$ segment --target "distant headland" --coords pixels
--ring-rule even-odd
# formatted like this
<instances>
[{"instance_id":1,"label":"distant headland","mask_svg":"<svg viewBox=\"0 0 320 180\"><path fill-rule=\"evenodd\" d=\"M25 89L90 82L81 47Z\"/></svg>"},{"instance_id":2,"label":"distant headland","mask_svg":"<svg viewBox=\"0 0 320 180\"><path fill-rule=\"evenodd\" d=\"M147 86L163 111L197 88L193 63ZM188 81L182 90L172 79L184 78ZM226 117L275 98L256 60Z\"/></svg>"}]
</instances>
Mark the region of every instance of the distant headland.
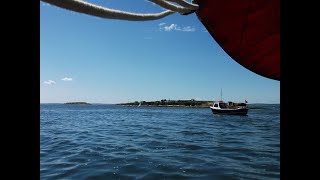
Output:
<instances>
[{"instance_id":1,"label":"distant headland","mask_svg":"<svg viewBox=\"0 0 320 180\"><path fill-rule=\"evenodd\" d=\"M213 104L213 102L211 101L198 101L193 99L189 100L169 100L163 99L159 101L148 101L150 102L144 101L138 101L127 103L116 104L114 105L127 106L151 106L168 107L193 107L206 108Z\"/></svg>"},{"instance_id":2,"label":"distant headland","mask_svg":"<svg viewBox=\"0 0 320 180\"><path fill-rule=\"evenodd\" d=\"M70 105L92 105L90 103L84 102L67 102L63 104Z\"/></svg>"}]
</instances>

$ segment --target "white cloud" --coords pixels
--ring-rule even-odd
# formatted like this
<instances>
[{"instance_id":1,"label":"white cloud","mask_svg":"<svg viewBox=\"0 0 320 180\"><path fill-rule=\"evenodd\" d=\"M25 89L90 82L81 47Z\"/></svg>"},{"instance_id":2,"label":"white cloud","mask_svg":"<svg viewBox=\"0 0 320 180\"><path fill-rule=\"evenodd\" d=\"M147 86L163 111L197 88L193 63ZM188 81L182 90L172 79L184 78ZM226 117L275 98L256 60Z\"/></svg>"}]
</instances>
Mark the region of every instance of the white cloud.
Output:
<instances>
[{"instance_id":1,"label":"white cloud","mask_svg":"<svg viewBox=\"0 0 320 180\"><path fill-rule=\"evenodd\" d=\"M175 31L190 32L194 32L195 30L196 29L190 26L181 27L176 24L172 24L167 26L162 26L166 23L161 23L159 24L160 28L160 32L161 31L163 30L168 32L171 31Z\"/></svg>"},{"instance_id":2,"label":"white cloud","mask_svg":"<svg viewBox=\"0 0 320 180\"><path fill-rule=\"evenodd\" d=\"M183 27L181 30L181 31L190 32L196 31L194 30L196 29L189 26L185 26L187 27Z\"/></svg>"},{"instance_id":3,"label":"white cloud","mask_svg":"<svg viewBox=\"0 0 320 180\"><path fill-rule=\"evenodd\" d=\"M169 26L164 26L164 30L166 31L170 31L175 30L177 29L177 25L176 24L172 24Z\"/></svg>"},{"instance_id":4,"label":"white cloud","mask_svg":"<svg viewBox=\"0 0 320 180\"><path fill-rule=\"evenodd\" d=\"M56 83L56 82L52 80L47 80L49 81L44 81L44 84L51 85L55 85Z\"/></svg>"},{"instance_id":5,"label":"white cloud","mask_svg":"<svg viewBox=\"0 0 320 180\"><path fill-rule=\"evenodd\" d=\"M64 78L60 80L67 81L72 81L73 79L68 77L64 77Z\"/></svg>"}]
</instances>

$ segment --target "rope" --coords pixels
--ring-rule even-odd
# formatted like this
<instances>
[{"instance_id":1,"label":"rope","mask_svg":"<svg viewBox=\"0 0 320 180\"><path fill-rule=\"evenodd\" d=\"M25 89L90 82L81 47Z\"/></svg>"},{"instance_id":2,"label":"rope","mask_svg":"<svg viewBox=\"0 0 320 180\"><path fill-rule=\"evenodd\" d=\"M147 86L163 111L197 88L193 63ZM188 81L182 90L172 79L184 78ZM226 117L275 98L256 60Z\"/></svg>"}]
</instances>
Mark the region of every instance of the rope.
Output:
<instances>
[{"instance_id":1,"label":"rope","mask_svg":"<svg viewBox=\"0 0 320 180\"><path fill-rule=\"evenodd\" d=\"M187 14L191 11L195 10L196 8L194 7L190 8L179 6L177 6L171 3L167 2L163 0L149 0L149 1L154 3L166 9L168 9L172 11L179 12L181 14ZM181 2L186 2L185 1L177 0L172 0L170 1L175 1L180 2L182 5L183 3Z\"/></svg>"},{"instance_id":2,"label":"rope","mask_svg":"<svg viewBox=\"0 0 320 180\"><path fill-rule=\"evenodd\" d=\"M160 19L176 12L178 12L185 15L194 12L199 6L182 0L166 0L169 1L174 2L182 6L177 6L164 0L148 0L158 5L169 10L158 13L150 14L144 14L134 13L116 10L107 8L79 0L40 0L42 1L65 9L70 10L89 15L110 19L114 19L134 21L143 21Z\"/></svg>"},{"instance_id":3,"label":"rope","mask_svg":"<svg viewBox=\"0 0 320 180\"><path fill-rule=\"evenodd\" d=\"M191 10L196 10L200 7L196 4L195 4L182 0L165 0L168 1L174 2L176 3L182 6L182 7L189 8Z\"/></svg>"}]
</instances>

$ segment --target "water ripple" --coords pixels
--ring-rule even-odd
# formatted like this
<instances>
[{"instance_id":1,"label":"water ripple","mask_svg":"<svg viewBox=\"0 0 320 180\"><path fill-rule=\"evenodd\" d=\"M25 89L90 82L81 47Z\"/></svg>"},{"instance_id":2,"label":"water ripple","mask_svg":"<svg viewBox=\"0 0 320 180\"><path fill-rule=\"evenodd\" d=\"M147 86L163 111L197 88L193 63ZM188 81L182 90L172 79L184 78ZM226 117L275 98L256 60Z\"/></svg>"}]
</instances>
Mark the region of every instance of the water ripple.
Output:
<instances>
[{"instance_id":1,"label":"water ripple","mask_svg":"<svg viewBox=\"0 0 320 180\"><path fill-rule=\"evenodd\" d=\"M280 105L266 105L270 110L250 110L248 116L225 116L213 115L208 108L171 108L149 107L122 107L106 105L78 106L54 105L41 105L40 110L40 179L47 179L219 179L280 179Z\"/></svg>"}]
</instances>

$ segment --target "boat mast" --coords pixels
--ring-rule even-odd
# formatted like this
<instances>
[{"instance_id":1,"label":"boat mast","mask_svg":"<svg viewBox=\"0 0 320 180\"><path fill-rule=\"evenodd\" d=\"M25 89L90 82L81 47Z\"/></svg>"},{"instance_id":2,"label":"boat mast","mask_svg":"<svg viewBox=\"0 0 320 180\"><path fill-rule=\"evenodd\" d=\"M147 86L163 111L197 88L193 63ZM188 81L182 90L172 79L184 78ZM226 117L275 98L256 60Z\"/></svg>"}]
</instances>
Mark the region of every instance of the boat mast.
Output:
<instances>
[{"instance_id":1,"label":"boat mast","mask_svg":"<svg viewBox=\"0 0 320 180\"><path fill-rule=\"evenodd\" d=\"M222 87L221 89L221 102L222 100Z\"/></svg>"}]
</instances>

